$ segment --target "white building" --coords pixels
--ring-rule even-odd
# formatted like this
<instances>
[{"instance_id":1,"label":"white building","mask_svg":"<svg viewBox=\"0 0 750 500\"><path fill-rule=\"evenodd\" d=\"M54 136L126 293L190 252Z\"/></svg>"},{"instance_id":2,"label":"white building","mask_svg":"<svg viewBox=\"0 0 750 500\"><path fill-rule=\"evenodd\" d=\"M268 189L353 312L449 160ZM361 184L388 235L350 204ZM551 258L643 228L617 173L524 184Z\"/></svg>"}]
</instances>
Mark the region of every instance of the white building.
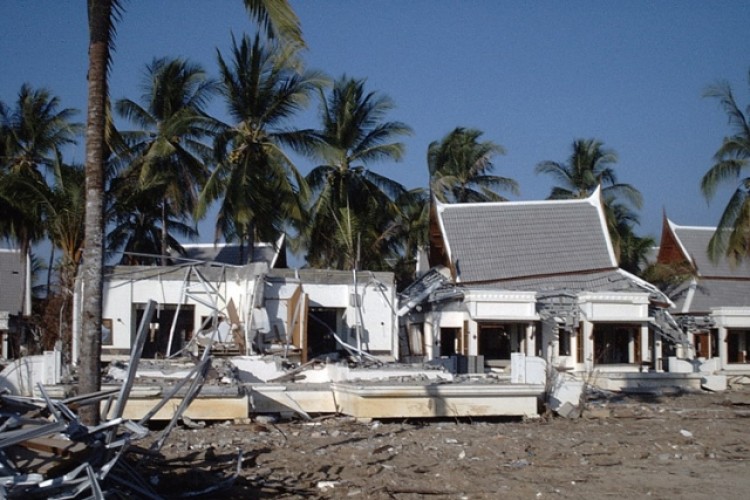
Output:
<instances>
[{"instance_id":1,"label":"white building","mask_svg":"<svg viewBox=\"0 0 750 500\"><path fill-rule=\"evenodd\" d=\"M432 211L430 261L435 268L407 290L400 311L404 316L404 334L410 355L430 359L455 355L482 356L486 366L503 369L509 365L512 352L542 357L561 369L576 372L635 372L664 370L663 340L679 340L680 330L670 328L662 308L670 301L655 287L618 268L598 191L587 199L523 202L443 204L436 201Z\"/></svg>"},{"instance_id":2,"label":"white building","mask_svg":"<svg viewBox=\"0 0 750 500\"><path fill-rule=\"evenodd\" d=\"M738 265L731 265L724 256L714 263L708 256L708 243L717 228L711 227L679 226L665 217L657 262L667 265L680 266L692 275L669 294L675 304L673 314L689 336L690 351L682 353L684 358L700 360L700 372L750 375L750 263L744 261Z\"/></svg>"},{"instance_id":3,"label":"white building","mask_svg":"<svg viewBox=\"0 0 750 500\"><path fill-rule=\"evenodd\" d=\"M272 252L267 245L258 244L253 252L253 262L237 266L237 246L219 245L214 251L206 246L186 246L189 258L171 266L116 266L106 271L103 288L103 360L110 360L120 356L127 356L148 302L152 299L159 306L149 322L150 330L144 348L144 357L163 357L177 353L197 336L211 337L229 352L240 354L267 352L280 353L304 361L312 357L334 352L359 349L373 355L394 358L398 356L396 316L391 305L395 303L395 287L392 273L358 272L356 284L352 271L275 269L284 246L277 245ZM76 292L74 323L75 343L80 335L80 285ZM198 256L215 260L198 260Z\"/></svg>"}]
</instances>

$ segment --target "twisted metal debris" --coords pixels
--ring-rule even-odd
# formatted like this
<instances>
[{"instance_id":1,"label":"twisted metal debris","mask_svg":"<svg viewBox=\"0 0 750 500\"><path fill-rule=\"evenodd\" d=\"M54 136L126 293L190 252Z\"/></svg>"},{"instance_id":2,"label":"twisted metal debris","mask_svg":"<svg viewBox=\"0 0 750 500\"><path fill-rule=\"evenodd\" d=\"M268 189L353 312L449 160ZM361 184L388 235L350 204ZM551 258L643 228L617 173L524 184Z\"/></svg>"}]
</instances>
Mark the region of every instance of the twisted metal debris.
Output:
<instances>
[{"instance_id":1,"label":"twisted metal debris","mask_svg":"<svg viewBox=\"0 0 750 500\"><path fill-rule=\"evenodd\" d=\"M151 301L147 307L131 350L130 361L125 380L120 388L81 395L61 400L51 398L41 383L37 386L40 397L21 397L5 393L0 395L0 499L27 498L71 499L78 498L102 499L113 496L157 499L162 497L140 475L128 459L134 452L155 453L162 447L173 427L200 391L210 364L210 347L206 349L194 369L145 416L138 422L123 419L123 413L132 388L155 302ZM151 432L144 425L189 381L187 392L168 425L153 443L150 452L130 445L151 436ZM93 426L83 425L75 412L84 405L98 405L101 410L101 424ZM237 473L208 490L213 491L230 486L239 473L241 458L240 454Z\"/></svg>"}]
</instances>

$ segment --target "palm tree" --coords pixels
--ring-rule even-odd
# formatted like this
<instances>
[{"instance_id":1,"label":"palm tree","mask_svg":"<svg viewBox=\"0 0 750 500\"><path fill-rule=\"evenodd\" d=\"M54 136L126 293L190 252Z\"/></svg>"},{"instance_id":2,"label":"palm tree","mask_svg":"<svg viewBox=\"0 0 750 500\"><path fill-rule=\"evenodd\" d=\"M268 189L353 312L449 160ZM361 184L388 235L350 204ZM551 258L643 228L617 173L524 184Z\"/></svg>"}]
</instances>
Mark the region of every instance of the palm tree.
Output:
<instances>
[{"instance_id":1,"label":"palm tree","mask_svg":"<svg viewBox=\"0 0 750 500\"><path fill-rule=\"evenodd\" d=\"M191 223L192 219L186 215L176 215L168 214L167 229L163 227L163 214L159 207L154 205L153 200L158 198L163 190L161 185L156 183L152 186L135 186L126 178L117 178L112 181L108 220L112 226L106 237L106 247L109 254L123 253L119 264L128 265L157 265L163 262L162 258L154 256L166 256L171 249L184 254L178 237L191 239L199 235ZM166 246L163 238L166 234Z\"/></svg>"},{"instance_id":2,"label":"palm tree","mask_svg":"<svg viewBox=\"0 0 750 500\"><path fill-rule=\"evenodd\" d=\"M392 142L395 138L411 133L411 128L400 122L384 120L386 113L394 107L389 97L364 90L364 81L343 77L336 81L329 96L322 96L322 114L323 128L316 133L318 142L310 152L311 156L322 163L312 169L306 178L315 195L310 211L311 222L302 235L307 247L307 262L314 267L333 267L343 269L355 267L357 261L369 266L384 267L384 246L389 241L388 230L398 213L394 200L406 191L402 185L367 168L368 164L380 160L401 160L405 146L399 142Z\"/></svg>"},{"instance_id":3,"label":"palm tree","mask_svg":"<svg viewBox=\"0 0 750 500\"><path fill-rule=\"evenodd\" d=\"M70 353L71 341L70 328L75 277L82 257L84 238L85 198L85 175L83 166L65 164L58 153L53 169L51 185L37 183L32 179L25 179L18 185L31 195L30 203L40 208L46 235L51 242L54 248L58 248L63 252L59 265L59 301L55 301L58 315L61 307L65 313L62 318L63 322L53 334L45 337L48 341L54 342L57 338L57 331L63 332L63 352L67 360ZM47 298L50 297L48 277Z\"/></svg>"},{"instance_id":4,"label":"palm tree","mask_svg":"<svg viewBox=\"0 0 750 500\"><path fill-rule=\"evenodd\" d=\"M703 96L717 99L728 116L733 134L725 138L714 156L715 163L701 179L701 190L708 201L712 200L718 186L727 182L735 182L739 179L739 185L731 197L722 214L716 230L709 243L708 252L711 259L715 261L725 255L734 266L750 255L750 177L739 178L750 164L750 105L743 113L736 101L728 82L720 82L707 88Z\"/></svg>"},{"instance_id":5,"label":"palm tree","mask_svg":"<svg viewBox=\"0 0 750 500\"><path fill-rule=\"evenodd\" d=\"M642 197L639 191L631 185L618 182L613 166L617 161L616 152L604 148L602 142L594 139L580 139L573 142L571 154L567 163L548 161L540 162L535 169L536 173L550 174L560 184L553 187L548 199L581 199L589 197L600 186L606 219L616 256L621 256L620 242L630 237L628 233L632 233L633 225L638 223L637 217L629 207L641 208Z\"/></svg>"},{"instance_id":6,"label":"palm tree","mask_svg":"<svg viewBox=\"0 0 750 500\"><path fill-rule=\"evenodd\" d=\"M34 90L29 84L23 84L19 92L15 107L11 109L0 102L0 130L2 130L2 145L0 149L0 167L9 172L22 173L41 178L40 166L51 166L54 161L56 151L67 145L75 143L76 137L81 131L81 125L70 120L79 112L72 108L59 109L61 100L45 89Z\"/></svg>"},{"instance_id":7,"label":"palm tree","mask_svg":"<svg viewBox=\"0 0 750 500\"><path fill-rule=\"evenodd\" d=\"M214 83L209 80L201 67L180 59L155 59L148 65L144 76L142 105L128 99L121 99L115 104L118 114L136 124L141 130L122 133L130 147L131 164L124 175L137 180L138 185L153 187L160 186L162 190L159 196L162 221L162 251L167 247L168 217L192 213L195 209L199 191L205 183L209 174L206 162L210 155L210 148L200 141L212 134L213 122L204 112L204 107L214 91ZM166 255L161 263L166 264Z\"/></svg>"},{"instance_id":8,"label":"palm tree","mask_svg":"<svg viewBox=\"0 0 750 500\"><path fill-rule=\"evenodd\" d=\"M425 250L429 244L429 213L430 203L429 190L422 188L415 188L404 193L395 200L395 204L398 209L398 216L394 222L392 232L394 241L398 246L397 256L393 268L398 288L401 289L413 281L416 274L417 255L421 250Z\"/></svg>"},{"instance_id":9,"label":"palm tree","mask_svg":"<svg viewBox=\"0 0 750 500\"><path fill-rule=\"evenodd\" d=\"M20 90L15 105L12 109L0 101L0 205L3 215L0 225L0 232L4 236L15 240L25 252L30 250L31 243L43 236L42 214L37 205L31 202L37 191L46 187L45 172L53 167L58 149L73 143L82 126L70 121L77 112L71 108L60 109L60 100L45 89L35 90L25 83Z\"/></svg>"},{"instance_id":10,"label":"palm tree","mask_svg":"<svg viewBox=\"0 0 750 500\"><path fill-rule=\"evenodd\" d=\"M504 154L504 148L490 141L479 142L482 131L458 127L448 134L440 142L434 141L428 146L427 161L431 180L430 184L433 195L442 202L457 203L495 201L507 201L495 191L501 189L508 190L514 194L518 194L518 183L512 179L488 174L494 169L492 160L495 155Z\"/></svg>"},{"instance_id":11,"label":"palm tree","mask_svg":"<svg viewBox=\"0 0 750 500\"><path fill-rule=\"evenodd\" d=\"M104 213L104 179L105 165L108 88L108 73L111 61L111 50L115 35L115 26L122 13L120 0L87 0L89 43L88 91L86 137L86 197L88 209L86 213L83 282L83 294L85 298L80 355L81 359L79 390L83 393L98 391L100 385L100 362L101 346ZM288 14L287 9L277 8L279 3L288 6L287 0L244 0L253 19L266 20L269 27L276 28L283 32L290 32L293 39L296 16ZM95 404L81 407L79 414L84 424L95 424L98 420L98 412Z\"/></svg>"},{"instance_id":12,"label":"palm tree","mask_svg":"<svg viewBox=\"0 0 750 500\"><path fill-rule=\"evenodd\" d=\"M601 186L603 198L623 199L639 209L642 203L642 197L639 191L629 184L618 183L616 175L612 165L617 162L617 156L615 152L604 148L602 142L594 139L580 139L573 142L572 152L567 164L550 161L543 161L536 166L535 172L551 175L560 185L553 187L549 199L581 199L589 197L597 187Z\"/></svg>"},{"instance_id":13,"label":"palm tree","mask_svg":"<svg viewBox=\"0 0 750 500\"><path fill-rule=\"evenodd\" d=\"M265 31L269 39L279 38L287 45L297 49L306 47L305 43L302 37L302 32L300 22L298 18L289 4L286 0L242 0L245 6L252 19L255 19Z\"/></svg>"},{"instance_id":14,"label":"palm tree","mask_svg":"<svg viewBox=\"0 0 750 500\"><path fill-rule=\"evenodd\" d=\"M284 128L292 116L308 104L311 93L327 82L318 72L298 72L290 62L290 52L274 43L263 44L257 35L252 43L246 35L239 44L233 39L232 57L228 62L218 52L218 58L221 80L219 89L236 124L223 125L215 140L214 151L217 166L208 180L199 200L197 215L202 218L211 202L220 199L215 238L222 236L228 241L238 240L243 250L246 242L251 249L255 238L274 242L288 223L298 226L302 223L304 207L308 192L304 178L282 148L286 146L298 149L313 140L310 132ZM244 257L240 251L240 263Z\"/></svg>"},{"instance_id":15,"label":"palm tree","mask_svg":"<svg viewBox=\"0 0 750 500\"><path fill-rule=\"evenodd\" d=\"M85 237L82 272L84 301L82 309L79 382L78 386L81 393L91 393L99 390L100 386L102 306L103 237L104 229L104 177L106 153L106 135L108 91L107 78L111 60L111 48L115 35L115 25L121 13L120 1L116 0L87 0L89 34L88 99L87 106L85 183L86 191ZM99 418L97 405L86 405L78 412L84 424L95 424Z\"/></svg>"}]
</instances>

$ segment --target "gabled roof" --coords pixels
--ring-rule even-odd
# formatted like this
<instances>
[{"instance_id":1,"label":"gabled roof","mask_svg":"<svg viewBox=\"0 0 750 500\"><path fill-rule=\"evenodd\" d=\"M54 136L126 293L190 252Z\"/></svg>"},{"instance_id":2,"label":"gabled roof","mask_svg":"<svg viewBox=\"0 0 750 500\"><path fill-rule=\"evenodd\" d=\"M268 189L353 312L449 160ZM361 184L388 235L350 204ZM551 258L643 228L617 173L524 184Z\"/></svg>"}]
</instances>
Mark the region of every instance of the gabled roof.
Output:
<instances>
[{"instance_id":1,"label":"gabled roof","mask_svg":"<svg viewBox=\"0 0 750 500\"><path fill-rule=\"evenodd\" d=\"M454 270L457 283L493 283L524 278L540 278L617 269L617 264L606 226L599 189L588 198L580 200L551 200L527 202L502 202L447 204L437 203L437 215L450 264Z\"/></svg>"},{"instance_id":2,"label":"gabled roof","mask_svg":"<svg viewBox=\"0 0 750 500\"><path fill-rule=\"evenodd\" d=\"M699 277L706 278L750 279L750 263L743 261L739 266L732 266L727 259L723 258L715 263L710 260L707 250L709 241L716 231L716 227L690 226L680 226L668 220L668 226L666 230L671 231L671 235L665 235L674 237L684 259L693 264Z\"/></svg>"},{"instance_id":3,"label":"gabled roof","mask_svg":"<svg viewBox=\"0 0 750 500\"><path fill-rule=\"evenodd\" d=\"M15 315L19 315L23 310L24 294L24 261L22 252L19 250L5 249L0 249L0 312L5 312Z\"/></svg>"}]
</instances>

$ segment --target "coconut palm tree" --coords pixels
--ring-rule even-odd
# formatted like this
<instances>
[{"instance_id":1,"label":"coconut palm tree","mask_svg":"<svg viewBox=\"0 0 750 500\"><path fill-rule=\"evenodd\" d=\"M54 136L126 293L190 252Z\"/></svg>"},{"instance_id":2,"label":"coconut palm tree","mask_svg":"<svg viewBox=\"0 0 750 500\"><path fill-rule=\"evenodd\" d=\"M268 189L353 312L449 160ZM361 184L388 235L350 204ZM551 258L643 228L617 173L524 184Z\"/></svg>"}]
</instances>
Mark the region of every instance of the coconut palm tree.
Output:
<instances>
[{"instance_id":1,"label":"coconut palm tree","mask_svg":"<svg viewBox=\"0 0 750 500\"><path fill-rule=\"evenodd\" d=\"M157 181L151 185L135 185L126 178L118 177L111 181L110 194L110 202L108 206L108 220L111 227L106 237L106 248L109 255L121 254L120 265L163 265L163 258L173 250L180 254L184 252L179 240L184 238L191 239L197 237L198 233L192 223L192 218L186 214L168 214L167 229L163 229L163 214L159 206L152 203L164 190Z\"/></svg>"},{"instance_id":2,"label":"coconut palm tree","mask_svg":"<svg viewBox=\"0 0 750 500\"><path fill-rule=\"evenodd\" d=\"M115 26L122 12L119 0L87 0L89 37L88 93L87 106L85 184L86 192L85 238L83 260L83 310L80 352L79 389L83 394L100 390L102 302L103 239L104 227L104 178L106 154L106 135L108 91L107 78L111 60L111 48L115 35ZM79 414L84 424L95 424L99 420L98 409L93 404L81 408Z\"/></svg>"},{"instance_id":3,"label":"coconut palm tree","mask_svg":"<svg viewBox=\"0 0 750 500\"><path fill-rule=\"evenodd\" d=\"M63 332L63 352L67 360L70 353L71 341L71 329L72 300L75 279L82 256L84 239L85 197L85 176L83 166L66 164L58 152L56 162L52 166L51 185L36 182L29 178L21 180L18 185L19 191L28 193L30 197L28 201L31 205L39 207L46 235L53 247L62 250L62 255L58 266L59 278L58 290L59 300L55 301L58 313L65 311L61 318L64 322L50 335L44 336L49 343L57 340L57 332ZM50 298L49 281L48 275L47 298ZM50 268L54 261L50 258Z\"/></svg>"},{"instance_id":4,"label":"coconut palm tree","mask_svg":"<svg viewBox=\"0 0 750 500\"><path fill-rule=\"evenodd\" d=\"M45 173L53 167L58 149L75 142L76 136L81 130L81 125L71 121L78 110L70 108L60 109L60 100L45 89L34 89L25 83L20 89L15 105L11 108L0 101L0 205L3 215L0 225L0 233L18 243L24 251L30 250L30 244L44 235L42 215L38 205L31 202L36 192L46 187Z\"/></svg>"},{"instance_id":5,"label":"coconut palm tree","mask_svg":"<svg viewBox=\"0 0 750 500\"><path fill-rule=\"evenodd\" d=\"M89 39L88 91L86 137L86 181L87 203L85 237L83 294L85 298L83 325L80 354L81 360L79 390L84 393L97 391L100 386L100 371L102 304L103 241L104 229L104 178L106 155L106 134L108 91L108 76L116 24L122 14L122 7L119 0L87 0ZM244 0L251 17L283 33L289 33L288 37L293 40L297 33L301 33L299 22L285 0ZM94 405L83 406L79 413L84 424L95 424L98 420L98 411Z\"/></svg>"},{"instance_id":6,"label":"coconut palm tree","mask_svg":"<svg viewBox=\"0 0 750 500\"><path fill-rule=\"evenodd\" d=\"M639 209L642 204L642 197L639 191L631 185L618 183L616 174L612 166L617 162L617 156L615 152L604 148L602 142L594 139L581 139L574 141L571 154L567 163L560 163L552 161L543 161L536 166L534 171L552 176L560 184L553 187L549 199L580 199L589 197L597 187L601 186L603 198L612 199L624 200Z\"/></svg>"},{"instance_id":7,"label":"coconut palm tree","mask_svg":"<svg viewBox=\"0 0 750 500\"><path fill-rule=\"evenodd\" d=\"M432 194L441 202L458 203L492 201L506 201L506 199L497 193L498 189L507 190L514 194L518 194L518 183L512 179L489 174L494 168L492 161L493 157L504 153L504 148L490 141L479 142L482 131L458 127L448 134L440 141L432 142L428 148L427 158Z\"/></svg>"},{"instance_id":8,"label":"coconut palm tree","mask_svg":"<svg viewBox=\"0 0 750 500\"><path fill-rule=\"evenodd\" d=\"M163 190L158 197L162 216L162 249L167 248L168 216L179 216L192 213L195 209L199 191L205 183L209 174L207 162L210 157L210 148L201 141L211 135L215 122L205 114L204 107L213 94L215 87L201 67L181 59L160 58L147 65L143 83L144 92L141 104L129 99L118 100L115 107L118 114L134 123L140 130L121 133L129 145L130 164L123 176L133 178L141 186L148 186L152 193L157 185ZM162 262L166 265L166 255Z\"/></svg>"},{"instance_id":9,"label":"coconut palm tree","mask_svg":"<svg viewBox=\"0 0 750 500\"><path fill-rule=\"evenodd\" d=\"M279 38L288 46L292 46L296 49L305 48L306 46L302 36L302 31L300 21L289 4L286 0L242 0L245 6L252 19L255 19L266 33L269 39Z\"/></svg>"},{"instance_id":10,"label":"coconut palm tree","mask_svg":"<svg viewBox=\"0 0 750 500\"><path fill-rule=\"evenodd\" d=\"M389 240L387 230L399 213L393 201L406 192L402 185L367 168L369 164L382 160L401 160L405 146L394 139L411 133L411 129L401 122L384 120L386 113L394 107L389 97L373 92L365 92L363 80L350 79L345 76L336 81L328 97L322 95L322 129L315 133L318 141L309 153L319 163L306 177L315 196L310 208L311 222L302 234L307 250L307 262L314 267L352 268L358 260L371 266L384 267L384 246Z\"/></svg>"},{"instance_id":11,"label":"coconut palm tree","mask_svg":"<svg viewBox=\"0 0 750 500\"><path fill-rule=\"evenodd\" d=\"M606 219L616 256L621 255L620 242L631 236L633 224L637 224L637 217L630 207L640 208L642 204L642 197L639 191L629 184L619 183L613 166L617 161L616 152L604 148L602 142L594 139L581 139L574 141L571 154L566 164L552 161L545 161L538 164L535 169L536 173L549 174L560 184L553 187L548 199L581 199L589 197L600 186Z\"/></svg>"},{"instance_id":12,"label":"coconut palm tree","mask_svg":"<svg viewBox=\"0 0 750 500\"><path fill-rule=\"evenodd\" d=\"M222 124L214 143L214 157L217 165L207 182L199 200L197 215L202 218L211 202L220 199L215 236L217 240L222 236L228 241L238 240L243 250L246 243L251 248L256 237L265 241L275 241L288 224L299 226L302 222L304 207L308 192L304 178L284 150L285 146L298 149L311 141L313 137L309 132L285 128L292 117L306 106L313 91L327 82L320 73L309 71L297 71L292 63L291 52L273 42L263 43L258 35L252 42L246 35L238 44L234 37L231 58L227 61L219 51L218 58L220 77L219 90L225 101L234 124Z\"/></svg>"},{"instance_id":13,"label":"coconut palm tree","mask_svg":"<svg viewBox=\"0 0 750 500\"><path fill-rule=\"evenodd\" d=\"M707 88L703 95L716 99L727 114L732 131L732 135L725 137L714 157L715 162L701 180L701 189L706 199L710 201L714 197L717 187L728 182L740 182L724 209L716 230L709 243L708 251L710 258L716 260L725 255L731 263L737 264L750 255L750 177L740 178L750 164L750 105L746 108L744 113L736 101L731 88L727 82L720 82Z\"/></svg>"}]
</instances>

